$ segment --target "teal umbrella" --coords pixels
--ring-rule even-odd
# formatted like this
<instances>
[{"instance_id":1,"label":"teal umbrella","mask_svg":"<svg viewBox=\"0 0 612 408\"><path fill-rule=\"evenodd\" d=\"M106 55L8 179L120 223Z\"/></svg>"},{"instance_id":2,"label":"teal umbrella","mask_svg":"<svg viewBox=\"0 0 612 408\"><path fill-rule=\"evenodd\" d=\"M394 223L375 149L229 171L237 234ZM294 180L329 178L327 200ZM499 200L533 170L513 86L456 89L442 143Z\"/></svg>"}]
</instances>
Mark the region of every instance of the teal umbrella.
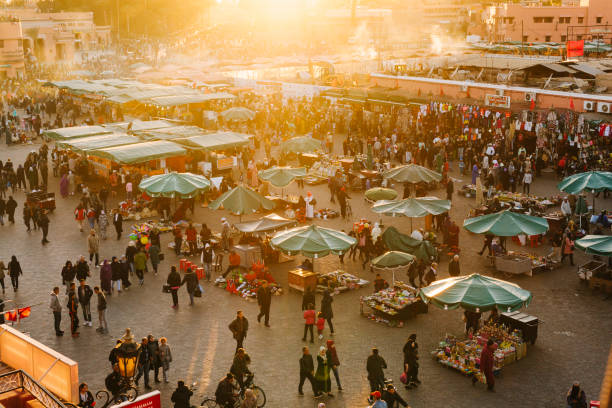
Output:
<instances>
[{"instance_id":1,"label":"teal umbrella","mask_svg":"<svg viewBox=\"0 0 612 408\"><path fill-rule=\"evenodd\" d=\"M408 235L400 233L395 227L390 226L383 232L382 237L384 243L388 250L405 252L409 253L426 262L430 262L437 255L437 251L430 241L424 240L417 240Z\"/></svg>"},{"instance_id":2,"label":"teal umbrella","mask_svg":"<svg viewBox=\"0 0 612 408\"><path fill-rule=\"evenodd\" d=\"M202 176L190 173L179 173L173 172L171 173L156 175L143 179L138 186L139 189L146 192L150 197L170 197L191 198L209 189L211 184L209 180Z\"/></svg>"},{"instance_id":3,"label":"teal umbrella","mask_svg":"<svg viewBox=\"0 0 612 408\"><path fill-rule=\"evenodd\" d=\"M372 210L377 213L381 213L389 215L402 215L413 218L414 217L422 217L429 214L436 215L450 211L451 204L451 200L445 200L434 197L420 197L418 198L409 198L398 201L393 201L385 200L379 201L372 206Z\"/></svg>"},{"instance_id":4,"label":"teal umbrella","mask_svg":"<svg viewBox=\"0 0 612 408\"><path fill-rule=\"evenodd\" d=\"M261 180L266 181L273 185L273 186L282 188L287 186L294 180L298 178L305 177L307 174L305 168L279 167L275 166L268 169L259 171L258 175Z\"/></svg>"},{"instance_id":5,"label":"teal umbrella","mask_svg":"<svg viewBox=\"0 0 612 408\"><path fill-rule=\"evenodd\" d=\"M545 233L549 229L548 221L543 218L513 212L509 210L467 219L464 222L463 227L472 232L479 234L492 234L496 236L515 236L520 234L531 235L537 235Z\"/></svg>"},{"instance_id":6,"label":"teal umbrella","mask_svg":"<svg viewBox=\"0 0 612 408\"><path fill-rule=\"evenodd\" d=\"M274 202L265 198L255 191L249 188L240 185L231 190L228 191L210 203L208 207L214 210L218 209L222 207L227 210L239 215L256 212L261 209L272 210L275 206Z\"/></svg>"},{"instance_id":7,"label":"teal umbrella","mask_svg":"<svg viewBox=\"0 0 612 408\"><path fill-rule=\"evenodd\" d=\"M369 189L365 193L365 197L372 201L389 200L394 200L398 197L398 192L394 189L378 187Z\"/></svg>"},{"instance_id":8,"label":"teal umbrella","mask_svg":"<svg viewBox=\"0 0 612 408\"><path fill-rule=\"evenodd\" d=\"M443 176L439 173L421 166L414 164L408 164L393 168L384 172L382 177L386 179L391 179L397 182L403 182L414 183L425 182L427 183L441 180Z\"/></svg>"},{"instance_id":9,"label":"teal umbrella","mask_svg":"<svg viewBox=\"0 0 612 408\"><path fill-rule=\"evenodd\" d=\"M299 227L277 233L270 241L273 248L277 249L289 255L294 255L301 254L306 257L315 258L324 257L331 253L338 255L344 254L348 250L357 242L356 238L349 236L343 232L314 225Z\"/></svg>"},{"instance_id":10,"label":"teal umbrella","mask_svg":"<svg viewBox=\"0 0 612 408\"><path fill-rule=\"evenodd\" d=\"M485 312L497 308L503 311L513 311L528 306L532 298L532 294L513 283L477 274L465 276L454 277L436 281L419 291L420 296L425 303L431 303L446 310L461 307L466 310L478 312Z\"/></svg>"},{"instance_id":11,"label":"teal umbrella","mask_svg":"<svg viewBox=\"0 0 612 408\"><path fill-rule=\"evenodd\" d=\"M603 256L612 256L612 236L596 235L587 235L582 238L574 241L575 246L583 251L588 254L593 254Z\"/></svg>"},{"instance_id":12,"label":"teal umbrella","mask_svg":"<svg viewBox=\"0 0 612 408\"><path fill-rule=\"evenodd\" d=\"M562 180L558 185L559 190L572 194L578 194L584 190L588 190L594 192L599 192L608 190L612 190L612 172L596 171L590 171L572 175ZM593 197L593 213L595 210L595 197Z\"/></svg>"},{"instance_id":13,"label":"teal umbrella","mask_svg":"<svg viewBox=\"0 0 612 408\"><path fill-rule=\"evenodd\" d=\"M372 266L377 269L391 269L393 273L392 278L393 285L395 281L395 269L407 266L411 264L417 257L406 252L394 251L388 251L383 254L377 257L370 262Z\"/></svg>"},{"instance_id":14,"label":"teal umbrella","mask_svg":"<svg viewBox=\"0 0 612 408\"><path fill-rule=\"evenodd\" d=\"M243 107L234 107L224 111L220 114L225 121L240 121L244 122L245 121L252 120L255 116L255 112Z\"/></svg>"},{"instance_id":15,"label":"teal umbrella","mask_svg":"<svg viewBox=\"0 0 612 408\"><path fill-rule=\"evenodd\" d=\"M304 136L298 137L291 138L281 144L281 151L284 153L292 152L295 153L304 153L316 151L321 149L321 141L320 141L311 137Z\"/></svg>"}]
</instances>

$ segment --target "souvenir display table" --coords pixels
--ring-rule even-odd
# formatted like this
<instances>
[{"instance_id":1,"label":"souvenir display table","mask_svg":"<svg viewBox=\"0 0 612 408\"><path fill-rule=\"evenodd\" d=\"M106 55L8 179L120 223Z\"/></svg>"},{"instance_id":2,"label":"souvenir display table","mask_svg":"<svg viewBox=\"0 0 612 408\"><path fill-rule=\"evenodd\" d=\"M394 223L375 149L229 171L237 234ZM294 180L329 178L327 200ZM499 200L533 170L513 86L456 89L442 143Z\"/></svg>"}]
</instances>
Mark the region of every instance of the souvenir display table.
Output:
<instances>
[{"instance_id":1,"label":"souvenir display table","mask_svg":"<svg viewBox=\"0 0 612 408\"><path fill-rule=\"evenodd\" d=\"M396 281L393 286L370 295L361 298L362 314L374 320L394 326L402 327L403 323L398 323L412 318L419 314L428 312L428 305L422 302L421 298L417 296L417 289L400 281ZM363 311L363 304L373 309L371 314L365 314Z\"/></svg>"},{"instance_id":2,"label":"souvenir display table","mask_svg":"<svg viewBox=\"0 0 612 408\"><path fill-rule=\"evenodd\" d=\"M526 274L531 277L534 272L535 273L553 269L559 265L559 261L554 261L551 256L540 256L523 252L515 251L508 251L506 255L503 255L494 257L494 264L497 271L509 274Z\"/></svg>"},{"instance_id":3,"label":"souvenir display table","mask_svg":"<svg viewBox=\"0 0 612 408\"><path fill-rule=\"evenodd\" d=\"M358 289L367 285L371 282L368 281L341 270L337 270L332 272L321 274L317 276L317 292L322 292L328 289L336 293L340 293L349 290Z\"/></svg>"},{"instance_id":4,"label":"souvenir display table","mask_svg":"<svg viewBox=\"0 0 612 408\"><path fill-rule=\"evenodd\" d=\"M432 356L441 364L459 371L465 375L469 376L473 376L483 383L487 382L479 368L482 349L491 336L499 346L494 353L494 373L498 372L505 366L523 358L527 353L527 347L524 341L520 330L510 330L503 326L493 325L484 325L478 333L470 338L461 341L451 335L447 335L445 339L439 343L438 348L432 352Z\"/></svg>"},{"instance_id":5,"label":"souvenir display table","mask_svg":"<svg viewBox=\"0 0 612 408\"><path fill-rule=\"evenodd\" d=\"M220 276L214 281L215 285L231 293L241 297L247 300L255 300L257 295L257 291L263 282L267 282L273 295L281 295L283 291L279 284L276 282L263 263L255 262L248 271L243 268L236 268L229 272L226 277Z\"/></svg>"}]
</instances>

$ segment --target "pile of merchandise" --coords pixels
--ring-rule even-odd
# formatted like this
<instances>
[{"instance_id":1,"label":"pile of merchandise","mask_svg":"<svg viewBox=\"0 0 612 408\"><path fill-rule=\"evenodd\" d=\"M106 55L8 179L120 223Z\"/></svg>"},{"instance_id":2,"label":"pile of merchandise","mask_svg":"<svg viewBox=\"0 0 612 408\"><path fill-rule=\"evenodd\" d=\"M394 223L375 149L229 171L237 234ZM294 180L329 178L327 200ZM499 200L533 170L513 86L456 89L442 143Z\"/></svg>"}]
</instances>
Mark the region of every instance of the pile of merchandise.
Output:
<instances>
[{"instance_id":1,"label":"pile of merchandise","mask_svg":"<svg viewBox=\"0 0 612 408\"><path fill-rule=\"evenodd\" d=\"M148 236L150 232L155 229L161 233L167 232L171 232L174 226L172 222L158 221L150 220L152 221L142 222L137 224L133 224L131 228L132 229L132 233L139 237L142 235Z\"/></svg>"},{"instance_id":2,"label":"pile of merchandise","mask_svg":"<svg viewBox=\"0 0 612 408\"><path fill-rule=\"evenodd\" d=\"M314 211L314 214L315 218L328 219L335 218L339 216L339 212L333 209L327 208L321 208L323 209L318 209Z\"/></svg>"},{"instance_id":3,"label":"pile of merchandise","mask_svg":"<svg viewBox=\"0 0 612 408\"><path fill-rule=\"evenodd\" d=\"M337 270L329 273L319 275L317 281L317 291L322 292L328 289L336 293L339 293L350 290L358 289L367 285L371 282L341 270Z\"/></svg>"},{"instance_id":4,"label":"pile of merchandise","mask_svg":"<svg viewBox=\"0 0 612 408\"><path fill-rule=\"evenodd\" d=\"M362 297L361 300L362 308L364 304L372 309L372 313L367 314L367 318L393 326L403 327L402 321L413 317L417 314L427 312L427 307L417 295L417 289L400 281L396 281L393 287L387 288L368 296Z\"/></svg>"},{"instance_id":5,"label":"pile of merchandise","mask_svg":"<svg viewBox=\"0 0 612 408\"><path fill-rule=\"evenodd\" d=\"M509 331L505 326L494 324L488 324L483 326L475 336L471 335L468 339L460 341L454 336L447 334L445 339L439 343L438 348L432 352L433 357L441 364L455 369L468 376L475 376L481 383L486 383L484 376L480 370L480 357L483 347L489 338L493 338L498 345L494 353L494 373L500 370L504 366L512 363L526 356L527 350L526 344L523 340L520 330Z\"/></svg>"},{"instance_id":6,"label":"pile of merchandise","mask_svg":"<svg viewBox=\"0 0 612 408\"><path fill-rule=\"evenodd\" d=\"M255 301L257 296L257 291L264 282L267 282L272 294L275 295L281 295L283 292L279 284L276 282L263 263L257 262L248 271L244 268L235 268L228 273L226 277L220 276L214 281L215 285L247 300Z\"/></svg>"},{"instance_id":7,"label":"pile of merchandise","mask_svg":"<svg viewBox=\"0 0 612 408\"><path fill-rule=\"evenodd\" d=\"M523 252L515 251L508 251L506 256L512 257L518 260L523 259L529 259L532 265L532 269L536 269L539 268L543 269L547 267L547 265L550 260L547 256L540 256L533 254Z\"/></svg>"}]
</instances>

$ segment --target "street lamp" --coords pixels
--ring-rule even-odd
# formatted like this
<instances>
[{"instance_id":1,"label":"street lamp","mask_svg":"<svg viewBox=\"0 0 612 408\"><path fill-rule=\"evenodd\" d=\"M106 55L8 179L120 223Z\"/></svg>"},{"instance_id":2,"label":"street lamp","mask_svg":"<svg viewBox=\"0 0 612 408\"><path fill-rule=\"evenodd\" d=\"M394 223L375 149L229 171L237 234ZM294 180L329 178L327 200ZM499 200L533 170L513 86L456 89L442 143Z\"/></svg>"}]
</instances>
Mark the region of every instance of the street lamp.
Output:
<instances>
[{"instance_id":1,"label":"street lamp","mask_svg":"<svg viewBox=\"0 0 612 408\"><path fill-rule=\"evenodd\" d=\"M119 370L120 375L125 379L131 379L135 375L139 357L139 349L140 345L133 342L125 342L116 346L116 351L117 363Z\"/></svg>"}]
</instances>

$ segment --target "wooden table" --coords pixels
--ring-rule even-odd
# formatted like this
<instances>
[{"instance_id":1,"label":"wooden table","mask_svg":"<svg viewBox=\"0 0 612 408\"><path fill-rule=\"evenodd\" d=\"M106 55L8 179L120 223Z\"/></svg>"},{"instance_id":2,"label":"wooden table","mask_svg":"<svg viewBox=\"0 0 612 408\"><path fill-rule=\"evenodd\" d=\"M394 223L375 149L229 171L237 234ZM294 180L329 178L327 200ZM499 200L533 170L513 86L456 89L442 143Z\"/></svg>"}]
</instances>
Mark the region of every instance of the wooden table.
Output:
<instances>
[{"instance_id":1,"label":"wooden table","mask_svg":"<svg viewBox=\"0 0 612 408\"><path fill-rule=\"evenodd\" d=\"M303 292L305 291L305 288L310 287L315 288L317 284L317 274L313 272L300 269L297 269L288 271L288 283L289 287Z\"/></svg>"}]
</instances>

